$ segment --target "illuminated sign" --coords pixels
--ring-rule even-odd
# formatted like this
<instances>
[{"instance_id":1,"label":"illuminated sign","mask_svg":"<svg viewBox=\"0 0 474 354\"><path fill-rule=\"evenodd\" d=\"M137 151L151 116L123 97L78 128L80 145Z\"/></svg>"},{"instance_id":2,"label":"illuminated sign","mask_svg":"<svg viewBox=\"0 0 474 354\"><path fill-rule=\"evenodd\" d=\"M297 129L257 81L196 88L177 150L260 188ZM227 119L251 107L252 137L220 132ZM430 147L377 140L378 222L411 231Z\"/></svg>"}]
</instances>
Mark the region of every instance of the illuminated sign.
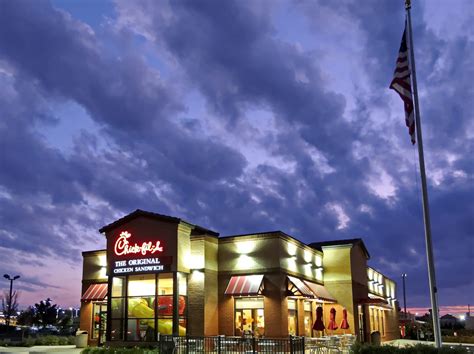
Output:
<instances>
[{"instance_id":1,"label":"illuminated sign","mask_svg":"<svg viewBox=\"0 0 474 354\"><path fill-rule=\"evenodd\" d=\"M163 246L160 245L160 241L155 241L155 243L151 242L143 242L140 246L136 243L132 245L129 240L131 234L126 231L122 231L119 236L115 243L114 249L115 255L119 256L131 254L140 254L144 255L149 254L154 254L158 252L163 252Z\"/></svg>"},{"instance_id":2,"label":"illuminated sign","mask_svg":"<svg viewBox=\"0 0 474 354\"><path fill-rule=\"evenodd\" d=\"M113 262L112 266L114 274L124 274L140 272L140 273L151 272L159 272L165 270L165 266L171 264L171 257L163 257L161 258L147 258L133 259Z\"/></svg>"}]
</instances>

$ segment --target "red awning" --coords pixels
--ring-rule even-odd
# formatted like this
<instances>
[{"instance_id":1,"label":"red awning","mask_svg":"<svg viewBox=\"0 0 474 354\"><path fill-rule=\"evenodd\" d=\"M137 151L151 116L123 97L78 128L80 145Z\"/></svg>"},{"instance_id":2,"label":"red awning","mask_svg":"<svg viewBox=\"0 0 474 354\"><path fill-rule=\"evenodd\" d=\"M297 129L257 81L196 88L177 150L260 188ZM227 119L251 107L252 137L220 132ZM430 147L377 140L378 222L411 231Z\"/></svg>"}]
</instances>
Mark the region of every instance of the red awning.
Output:
<instances>
[{"instance_id":1,"label":"red awning","mask_svg":"<svg viewBox=\"0 0 474 354\"><path fill-rule=\"evenodd\" d=\"M237 296L242 295L242 296L247 295L256 295L260 294L262 289L263 275L246 275L244 276L232 276L225 291L225 295L233 295Z\"/></svg>"},{"instance_id":2,"label":"red awning","mask_svg":"<svg viewBox=\"0 0 474 354\"><path fill-rule=\"evenodd\" d=\"M311 290L305 283L304 281L298 278L292 276L288 276L289 281L293 284L297 291L291 291L296 294L295 295L299 295L313 298L315 295ZM298 292L301 294L297 294Z\"/></svg>"},{"instance_id":3,"label":"red awning","mask_svg":"<svg viewBox=\"0 0 474 354\"><path fill-rule=\"evenodd\" d=\"M82 296L81 301L100 301L104 300L107 295L108 285L107 283L96 283L90 285Z\"/></svg>"},{"instance_id":4,"label":"red awning","mask_svg":"<svg viewBox=\"0 0 474 354\"><path fill-rule=\"evenodd\" d=\"M337 302L337 301L329 292L324 286L319 284L307 281L305 281L305 282L317 298L325 301L332 302Z\"/></svg>"}]
</instances>

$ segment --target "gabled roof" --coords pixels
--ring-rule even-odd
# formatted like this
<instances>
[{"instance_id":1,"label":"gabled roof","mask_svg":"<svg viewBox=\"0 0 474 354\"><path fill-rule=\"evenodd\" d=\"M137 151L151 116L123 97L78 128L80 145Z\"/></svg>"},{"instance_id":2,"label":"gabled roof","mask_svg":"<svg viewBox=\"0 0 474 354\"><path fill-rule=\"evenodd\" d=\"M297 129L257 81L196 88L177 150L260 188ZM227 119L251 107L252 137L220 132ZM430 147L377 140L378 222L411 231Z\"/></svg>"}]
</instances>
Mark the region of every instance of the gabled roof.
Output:
<instances>
[{"instance_id":1,"label":"gabled roof","mask_svg":"<svg viewBox=\"0 0 474 354\"><path fill-rule=\"evenodd\" d=\"M366 255L367 259L370 259L370 255L362 239L360 238L356 238L354 239L350 239L338 240L330 241L318 242L310 243L309 246L318 250L322 251L322 247L328 246L349 245L347 244L356 245L360 245Z\"/></svg>"},{"instance_id":2,"label":"gabled roof","mask_svg":"<svg viewBox=\"0 0 474 354\"><path fill-rule=\"evenodd\" d=\"M219 233L216 232L197 225L192 224L182 219L170 216L164 215L138 209L133 212L109 224L102 227L98 232L103 233L122 225L138 217L144 217L149 218L155 220L178 224L181 223L185 223L189 225L193 228L191 234L194 235L206 234L218 237Z\"/></svg>"}]
</instances>

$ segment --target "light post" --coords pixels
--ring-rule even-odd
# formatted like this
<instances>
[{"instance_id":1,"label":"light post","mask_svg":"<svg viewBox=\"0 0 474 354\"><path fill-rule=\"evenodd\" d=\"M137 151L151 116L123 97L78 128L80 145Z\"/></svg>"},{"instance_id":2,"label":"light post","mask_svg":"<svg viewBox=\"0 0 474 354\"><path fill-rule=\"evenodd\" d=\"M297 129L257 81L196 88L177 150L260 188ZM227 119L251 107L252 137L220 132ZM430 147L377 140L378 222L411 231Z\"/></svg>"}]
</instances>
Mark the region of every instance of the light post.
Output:
<instances>
[{"instance_id":1,"label":"light post","mask_svg":"<svg viewBox=\"0 0 474 354\"><path fill-rule=\"evenodd\" d=\"M18 275L14 276L13 278L8 275L9 274L4 274L4 278L5 278L10 281L9 299L8 310L5 321L7 327L9 327L10 323L10 319L12 310L12 297L13 281L18 279L21 277Z\"/></svg>"},{"instance_id":2,"label":"light post","mask_svg":"<svg viewBox=\"0 0 474 354\"><path fill-rule=\"evenodd\" d=\"M407 276L407 274L405 273L402 274L403 286L403 291L404 305L405 319L407 316L406 299L405 283L405 279Z\"/></svg>"}]
</instances>

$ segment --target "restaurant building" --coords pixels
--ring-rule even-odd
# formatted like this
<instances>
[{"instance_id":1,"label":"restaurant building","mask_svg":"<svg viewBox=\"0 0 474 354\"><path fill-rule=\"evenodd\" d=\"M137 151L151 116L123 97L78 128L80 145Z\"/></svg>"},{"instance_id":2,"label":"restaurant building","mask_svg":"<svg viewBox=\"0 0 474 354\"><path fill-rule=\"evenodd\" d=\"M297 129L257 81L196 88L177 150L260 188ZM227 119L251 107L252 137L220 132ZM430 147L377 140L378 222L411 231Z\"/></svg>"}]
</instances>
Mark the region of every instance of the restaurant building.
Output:
<instances>
[{"instance_id":1,"label":"restaurant building","mask_svg":"<svg viewBox=\"0 0 474 354\"><path fill-rule=\"evenodd\" d=\"M328 334L354 334L361 341L370 341L371 333L378 331L383 341L399 338L396 283L366 264L370 257L362 239L356 239L306 244L283 232L279 231L220 237L218 233L177 218L139 210L132 213L100 229L106 240L106 250L83 252L83 271L80 322L80 329L89 332L89 345L131 342L153 342L162 334L201 336L225 335L238 336L245 334L277 338L292 335L313 337Z\"/></svg>"}]
</instances>

